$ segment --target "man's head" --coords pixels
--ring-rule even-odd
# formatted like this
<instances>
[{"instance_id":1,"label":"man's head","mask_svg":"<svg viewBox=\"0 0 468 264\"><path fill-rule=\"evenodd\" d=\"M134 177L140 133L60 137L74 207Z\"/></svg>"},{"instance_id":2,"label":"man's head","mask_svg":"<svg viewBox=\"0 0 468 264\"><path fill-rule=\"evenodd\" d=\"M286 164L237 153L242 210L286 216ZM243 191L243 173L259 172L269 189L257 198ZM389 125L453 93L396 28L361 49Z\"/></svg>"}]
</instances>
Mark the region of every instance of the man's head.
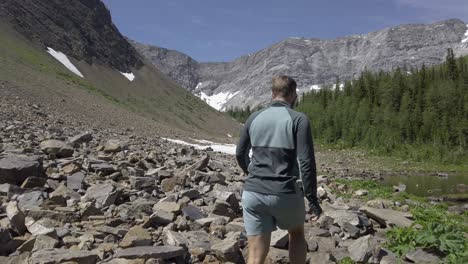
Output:
<instances>
[{"instance_id":1,"label":"man's head","mask_svg":"<svg viewBox=\"0 0 468 264\"><path fill-rule=\"evenodd\" d=\"M278 76L273 78L272 85L272 96L273 100L280 100L288 102L292 107L293 107L296 102L297 98L297 96L296 89L297 85L294 79L290 78L292 77L281 75L283 76Z\"/></svg>"}]
</instances>

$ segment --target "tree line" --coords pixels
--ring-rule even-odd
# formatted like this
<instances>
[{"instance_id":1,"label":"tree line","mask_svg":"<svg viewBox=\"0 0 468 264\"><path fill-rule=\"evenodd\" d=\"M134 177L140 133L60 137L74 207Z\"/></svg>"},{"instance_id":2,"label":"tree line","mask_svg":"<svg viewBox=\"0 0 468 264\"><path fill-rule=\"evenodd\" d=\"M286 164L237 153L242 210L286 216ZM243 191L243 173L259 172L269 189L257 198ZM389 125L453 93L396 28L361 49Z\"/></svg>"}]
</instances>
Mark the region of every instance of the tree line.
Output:
<instances>
[{"instance_id":1,"label":"tree line","mask_svg":"<svg viewBox=\"0 0 468 264\"><path fill-rule=\"evenodd\" d=\"M423 66L419 68L404 69L398 68L391 72L372 72L366 69L357 79L344 82L343 88L332 89L341 85L339 78L334 86L330 86L308 92L302 96L297 110L306 114L311 120L313 137L316 142L341 148L359 147L386 154L396 154L416 160L431 160L452 163L467 162L468 113L468 57L455 58L453 50L448 48L446 60L443 64L430 67ZM240 121L245 121L251 113L251 109L229 109L227 113Z\"/></svg>"}]
</instances>

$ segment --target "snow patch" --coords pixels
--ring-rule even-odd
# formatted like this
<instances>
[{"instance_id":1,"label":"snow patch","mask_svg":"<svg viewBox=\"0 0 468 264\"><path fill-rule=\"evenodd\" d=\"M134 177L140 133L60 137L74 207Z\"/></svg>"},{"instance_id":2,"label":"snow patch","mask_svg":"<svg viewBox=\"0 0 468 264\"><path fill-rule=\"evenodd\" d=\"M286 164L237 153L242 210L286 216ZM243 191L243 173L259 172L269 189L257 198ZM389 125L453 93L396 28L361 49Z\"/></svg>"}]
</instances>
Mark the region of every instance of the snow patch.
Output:
<instances>
[{"instance_id":1,"label":"snow patch","mask_svg":"<svg viewBox=\"0 0 468 264\"><path fill-rule=\"evenodd\" d=\"M199 82L195 88L195 90L199 89L203 84L202 82Z\"/></svg>"},{"instance_id":2,"label":"snow patch","mask_svg":"<svg viewBox=\"0 0 468 264\"><path fill-rule=\"evenodd\" d=\"M337 89L342 90L344 87L344 83L340 83L339 86L339 88ZM332 85L332 89L336 89L336 86L338 85L334 84Z\"/></svg>"},{"instance_id":3,"label":"snow patch","mask_svg":"<svg viewBox=\"0 0 468 264\"><path fill-rule=\"evenodd\" d=\"M224 104L230 99L239 93L239 91L233 93L229 92L220 92L220 93L209 96L203 92L201 92L199 97L207 103L212 107L220 111L224 110Z\"/></svg>"},{"instance_id":4,"label":"snow patch","mask_svg":"<svg viewBox=\"0 0 468 264\"><path fill-rule=\"evenodd\" d=\"M226 135L230 138L234 137L230 134L228 134Z\"/></svg>"},{"instance_id":5,"label":"snow patch","mask_svg":"<svg viewBox=\"0 0 468 264\"><path fill-rule=\"evenodd\" d=\"M197 149L203 150L209 147L213 149L213 151L218 152L227 153L225 154L235 155L236 151L236 145L232 144L224 144L216 143L209 141L205 140L202 140L190 139L196 142L201 143L199 144L193 143L189 143L185 141L176 139L164 138L162 138L166 140L174 143L183 145L192 146Z\"/></svg>"},{"instance_id":6,"label":"snow patch","mask_svg":"<svg viewBox=\"0 0 468 264\"><path fill-rule=\"evenodd\" d=\"M311 85L309 89L312 91L313 90L320 90L321 88L319 85L315 84L316 85Z\"/></svg>"},{"instance_id":7,"label":"snow patch","mask_svg":"<svg viewBox=\"0 0 468 264\"><path fill-rule=\"evenodd\" d=\"M462 40L461 42L463 43L468 42L468 23L467 26L467 30L464 35L466 37L463 39Z\"/></svg>"},{"instance_id":8,"label":"snow patch","mask_svg":"<svg viewBox=\"0 0 468 264\"><path fill-rule=\"evenodd\" d=\"M133 81L135 78L134 74L132 72L126 73L120 72L122 75L126 77L129 81Z\"/></svg>"},{"instance_id":9,"label":"snow patch","mask_svg":"<svg viewBox=\"0 0 468 264\"><path fill-rule=\"evenodd\" d=\"M84 78L83 74L76 68L64 53L57 51L49 47L47 47L47 52L61 63L69 70L75 74L82 78Z\"/></svg>"}]
</instances>

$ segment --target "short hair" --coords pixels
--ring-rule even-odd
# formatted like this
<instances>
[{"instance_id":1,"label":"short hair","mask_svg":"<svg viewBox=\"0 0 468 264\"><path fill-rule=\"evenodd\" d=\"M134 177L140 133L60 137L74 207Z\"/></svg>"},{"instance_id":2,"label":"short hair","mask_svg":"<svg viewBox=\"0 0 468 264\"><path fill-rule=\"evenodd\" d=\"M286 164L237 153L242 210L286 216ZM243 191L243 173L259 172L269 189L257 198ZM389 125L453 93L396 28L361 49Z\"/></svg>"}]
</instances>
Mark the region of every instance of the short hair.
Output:
<instances>
[{"instance_id":1,"label":"short hair","mask_svg":"<svg viewBox=\"0 0 468 264\"><path fill-rule=\"evenodd\" d=\"M272 93L274 97L279 96L285 98L290 96L296 92L296 89L297 85L295 80L288 76L282 75L280 76L274 77L272 81Z\"/></svg>"}]
</instances>

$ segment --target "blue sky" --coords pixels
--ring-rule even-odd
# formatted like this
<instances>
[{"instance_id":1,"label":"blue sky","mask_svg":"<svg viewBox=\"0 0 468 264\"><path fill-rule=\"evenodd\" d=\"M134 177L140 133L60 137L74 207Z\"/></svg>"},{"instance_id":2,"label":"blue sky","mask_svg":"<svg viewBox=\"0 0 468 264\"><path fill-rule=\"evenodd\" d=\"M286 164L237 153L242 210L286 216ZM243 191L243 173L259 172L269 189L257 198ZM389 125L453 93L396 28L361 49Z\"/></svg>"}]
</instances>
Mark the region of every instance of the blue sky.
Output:
<instances>
[{"instance_id":1,"label":"blue sky","mask_svg":"<svg viewBox=\"0 0 468 264\"><path fill-rule=\"evenodd\" d=\"M229 0L124 0L103 0L111 12L114 22L123 34L137 41L180 51L185 53L199 61L229 61L246 54L257 51L288 37L298 37L331 39L342 36L366 33L387 27L405 23L429 23L452 18L459 18L468 23L468 0L302 0Z\"/></svg>"}]
</instances>

